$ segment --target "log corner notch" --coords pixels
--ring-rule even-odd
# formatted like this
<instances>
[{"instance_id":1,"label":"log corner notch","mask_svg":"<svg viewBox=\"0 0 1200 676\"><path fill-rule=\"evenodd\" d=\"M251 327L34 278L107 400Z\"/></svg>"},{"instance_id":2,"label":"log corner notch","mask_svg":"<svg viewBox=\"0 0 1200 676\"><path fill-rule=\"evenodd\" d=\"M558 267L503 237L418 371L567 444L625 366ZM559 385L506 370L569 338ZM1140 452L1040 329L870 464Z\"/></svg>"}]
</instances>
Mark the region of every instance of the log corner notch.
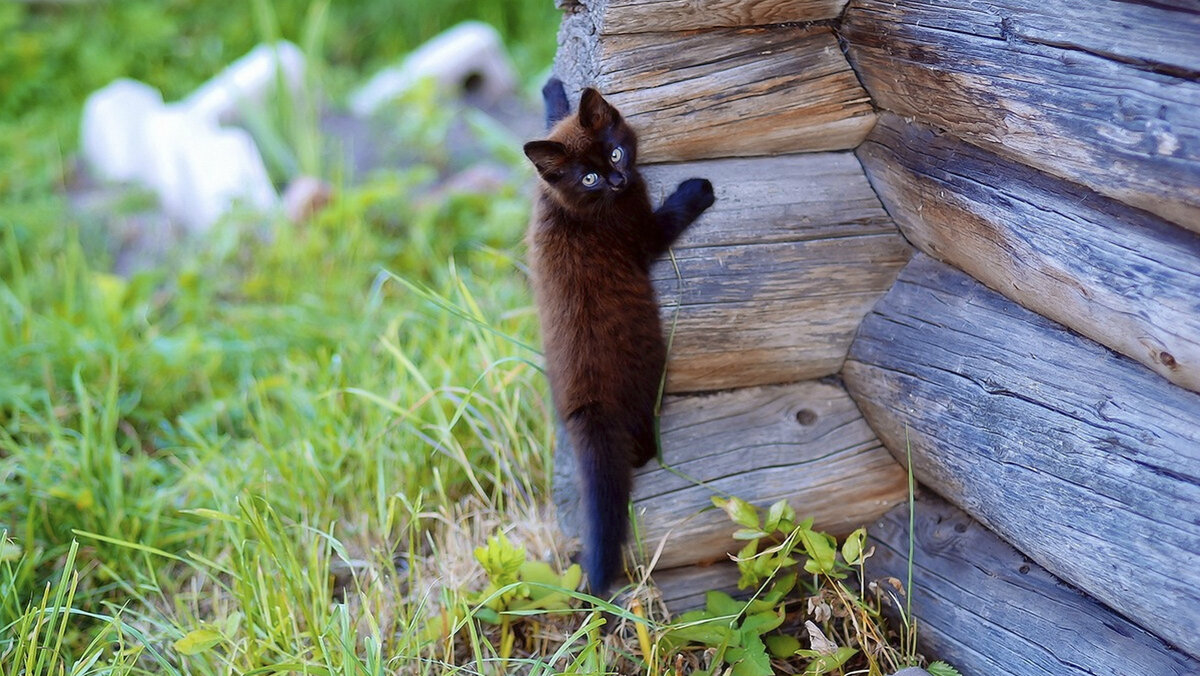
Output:
<instances>
[{"instance_id":1,"label":"log corner notch","mask_svg":"<svg viewBox=\"0 0 1200 676\"><path fill-rule=\"evenodd\" d=\"M600 88L639 133L640 158L646 163L852 149L860 143L874 123L874 108L840 48L830 25L793 25L784 22L810 22L835 18L844 3L840 0L779 0L759 2L721 0L699 13L690 2L613 0L567 5L561 28L555 69L573 97L586 85Z\"/></svg>"},{"instance_id":2,"label":"log corner notch","mask_svg":"<svg viewBox=\"0 0 1200 676\"><path fill-rule=\"evenodd\" d=\"M899 460L911 453L914 475L1063 580L1088 593L1142 627L1193 656L1200 657L1200 508L1200 395L1170 384L1144 367L1019 306L957 270L919 253L862 323L843 370L846 386L876 433Z\"/></svg>"}]
</instances>

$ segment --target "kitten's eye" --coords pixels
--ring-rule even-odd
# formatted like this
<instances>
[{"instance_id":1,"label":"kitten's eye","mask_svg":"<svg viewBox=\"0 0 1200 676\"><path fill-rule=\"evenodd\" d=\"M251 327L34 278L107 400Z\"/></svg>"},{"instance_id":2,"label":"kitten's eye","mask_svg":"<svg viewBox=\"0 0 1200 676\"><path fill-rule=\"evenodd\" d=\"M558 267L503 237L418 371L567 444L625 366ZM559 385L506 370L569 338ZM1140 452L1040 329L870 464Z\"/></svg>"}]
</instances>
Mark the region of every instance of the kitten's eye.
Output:
<instances>
[{"instance_id":1,"label":"kitten's eye","mask_svg":"<svg viewBox=\"0 0 1200 676\"><path fill-rule=\"evenodd\" d=\"M599 178L595 172L586 174L582 179L582 184L587 187L592 187L598 182Z\"/></svg>"},{"instance_id":2,"label":"kitten's eye","mask_svg":"<svg viewBox=\"0 0 1200 676\"><path fill-rule=\"evenodd\" d=\"M613 163L617 163L623 158L624 154L622 148L618 146L613 149L610 155L610 158Z\"/></svg>"}]
</instances>

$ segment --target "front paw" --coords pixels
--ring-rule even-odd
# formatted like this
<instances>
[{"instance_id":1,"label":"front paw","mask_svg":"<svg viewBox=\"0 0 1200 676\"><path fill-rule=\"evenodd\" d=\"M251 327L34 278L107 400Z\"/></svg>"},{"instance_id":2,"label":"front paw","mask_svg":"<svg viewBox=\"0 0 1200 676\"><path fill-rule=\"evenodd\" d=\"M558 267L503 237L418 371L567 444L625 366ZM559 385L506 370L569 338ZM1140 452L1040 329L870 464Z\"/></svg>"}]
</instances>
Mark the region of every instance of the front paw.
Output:
<instances>
[{"instance_id":1,"label":"front paw","mask_svg":"<svg viewBox=\"0 0 1200 676\"><path fill-rule=\"evenodd\" d=\"M716 200L711 182L707 179L693 178L680 183L677 188L676 193L691 212L698 214L710 207Z\"/></svg>"}]
</instances>

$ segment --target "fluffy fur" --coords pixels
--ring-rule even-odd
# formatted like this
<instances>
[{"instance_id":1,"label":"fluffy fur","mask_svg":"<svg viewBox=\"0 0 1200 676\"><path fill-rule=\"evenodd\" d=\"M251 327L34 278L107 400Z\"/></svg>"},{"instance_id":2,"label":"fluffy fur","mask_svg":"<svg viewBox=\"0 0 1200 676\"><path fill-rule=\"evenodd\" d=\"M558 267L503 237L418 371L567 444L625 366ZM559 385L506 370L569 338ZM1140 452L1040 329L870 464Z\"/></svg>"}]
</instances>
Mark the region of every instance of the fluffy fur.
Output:
<instances>
[{"instance_id":1,"label":"fluffy fur","mask_svg":"<svg viewBox=\"0 0 1200 676\"><path fill-rule=\"evenodd\" d=\"M632 484L632 467L643 465L657 454L654 412L667 354L649 267L714 200L711 183L702 179L685 180L657 211L652 208L644 183L636 167L636 136L617 111L595 89L584 89L577 114L571 116L561 83L553 79L543 90L551 129L547 139L527 143L523 149L541 177L533 217L527 236L530 266L542 330L547 370L556 412L577 457L585 518L584 565L593 592L603 593L621 568L621 548L628 531L627 506Z\"/></svg>"}]
</instances>

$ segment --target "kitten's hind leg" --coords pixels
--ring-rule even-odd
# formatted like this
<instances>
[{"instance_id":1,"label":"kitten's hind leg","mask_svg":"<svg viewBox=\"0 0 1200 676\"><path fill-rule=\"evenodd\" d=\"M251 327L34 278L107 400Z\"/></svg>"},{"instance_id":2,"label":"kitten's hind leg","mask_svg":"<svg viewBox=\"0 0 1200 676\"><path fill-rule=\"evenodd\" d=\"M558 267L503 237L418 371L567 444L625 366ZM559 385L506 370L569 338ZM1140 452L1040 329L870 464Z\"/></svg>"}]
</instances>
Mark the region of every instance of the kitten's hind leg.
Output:
<instances>
[{"instance_id":1,"label":"kitten's hind leg","mask_svg":"<svg viewBox=\"0 0 1200 676\"><path fill-rule=\"evenodd\" d=\"M570 112L570 105L562 81L552 76L543 87L542 93L546 111L546 125L548 130L560 121L568 116Z\"/></svg>"},{"instance_id":2,"label":"kitten's hind leg","mask_svg":"<svg viewBox=\"0 0 1200 676\"><path fill-rule=\"evenodd\" d=\"M668 197L654 214L657 228L654 256L663 254L693 221L715 202L712 184L706 179L693 178L682 182L672 194Z\"/></svg>"}]
</instances>

